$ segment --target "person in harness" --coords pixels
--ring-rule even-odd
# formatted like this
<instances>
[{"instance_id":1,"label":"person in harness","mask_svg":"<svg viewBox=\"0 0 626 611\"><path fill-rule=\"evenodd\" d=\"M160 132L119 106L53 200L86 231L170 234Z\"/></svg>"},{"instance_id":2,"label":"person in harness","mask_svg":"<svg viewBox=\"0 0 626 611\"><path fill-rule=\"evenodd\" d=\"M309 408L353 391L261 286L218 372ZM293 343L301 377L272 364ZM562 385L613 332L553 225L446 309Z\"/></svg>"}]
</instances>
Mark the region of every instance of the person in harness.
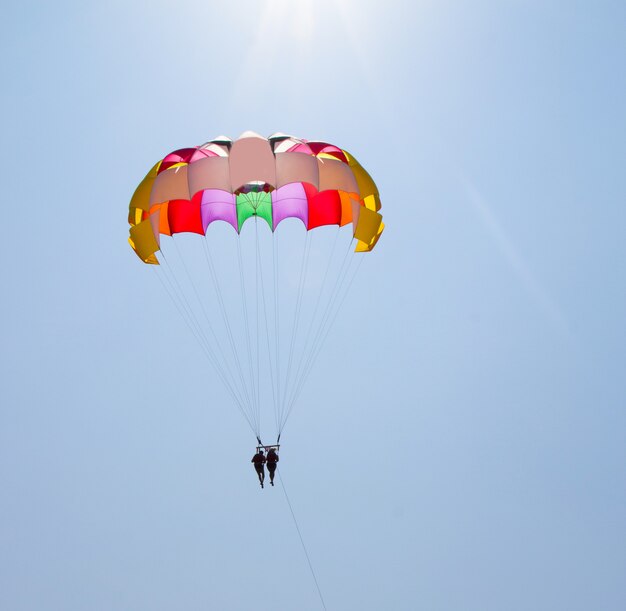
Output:
<instances>
[{"instance_id":1,"label":"person in harness","mask_svg":"<svg viewBox=\"0 0 626 611\"><path fill-rule=\"evenodd\" d=\"M275 448L270 448L266 460L267 466L270 478L270 484L274 487L274 476L278 460L279 462L279 457L277 453Z\"/></svg>"},{"instance_id":2,"label":"person in harness","mask_svg":"<svg viewBox=\"0 0 626 611\"><path fill-rule=\"evenodd\" d=\"M261 488L264 488L264 480L265 474L264 465L266 461L266 458L262 449L259 448L257 452L253 457L251 461L253 464L258 476Z\"/></svg>"}]
</instances>

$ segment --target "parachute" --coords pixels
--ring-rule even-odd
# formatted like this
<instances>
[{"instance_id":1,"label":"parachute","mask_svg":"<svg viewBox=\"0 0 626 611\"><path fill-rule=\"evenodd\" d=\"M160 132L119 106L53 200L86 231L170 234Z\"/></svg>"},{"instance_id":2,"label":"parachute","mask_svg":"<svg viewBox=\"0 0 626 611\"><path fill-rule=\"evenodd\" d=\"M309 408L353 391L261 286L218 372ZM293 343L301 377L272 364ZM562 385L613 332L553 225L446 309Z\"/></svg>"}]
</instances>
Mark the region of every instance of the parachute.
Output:
<instances>
[{"instance_id":1,"label":"parachute","mask_svg":"<svg viewBox=\"0 0 626 611\"><path fill-rule=\"evenodd\" d=\"M266 138L247 131L235 141L222 135L200 146L175 150L156 163L138 186L129 204L130 245L141 260L154 268L166 292L260 443L262 405L272 402L278 440L360 267L362 255L347 255L354 244L354 253L371 252L384 230L379 193L374 181L350 153L329 143L305 140L279 133ZM349 249L341 258L339 244L344 237ZM232 226L228 236L220 229Z\"/></svg>"}]
</instances>

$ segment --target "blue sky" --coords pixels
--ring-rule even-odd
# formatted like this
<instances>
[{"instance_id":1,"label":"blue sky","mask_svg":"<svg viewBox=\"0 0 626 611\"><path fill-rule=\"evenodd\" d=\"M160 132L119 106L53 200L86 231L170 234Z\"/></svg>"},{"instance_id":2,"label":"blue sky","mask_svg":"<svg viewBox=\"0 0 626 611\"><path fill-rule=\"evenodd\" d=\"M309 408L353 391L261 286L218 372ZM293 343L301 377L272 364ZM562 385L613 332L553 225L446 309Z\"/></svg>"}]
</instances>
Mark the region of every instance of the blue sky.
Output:
<instances>
[{"instance_id":1,"label":"blue sky","mask_svg":"<svg viewBox=\"0 0 626 611\"><path fill-rule=\"evenodd\" d=\"M626 324L625 43L626 8L619 2L249 1L243 2L21 3L5 8L0 26L4 197L0 442L0 607L13 610L320 609L321 605L281 489L260 490L249 462L255 440L152 277L127 246L127 205L134 188L151 165L169 151L250 129L265 135L279 131L332 142L354 153L378 182L387 229L377 248L364 263L343 311L283 436L282 474L328 609L463 611L622 610L626 598L625 373Z\"/></svg>"}]
</instances>

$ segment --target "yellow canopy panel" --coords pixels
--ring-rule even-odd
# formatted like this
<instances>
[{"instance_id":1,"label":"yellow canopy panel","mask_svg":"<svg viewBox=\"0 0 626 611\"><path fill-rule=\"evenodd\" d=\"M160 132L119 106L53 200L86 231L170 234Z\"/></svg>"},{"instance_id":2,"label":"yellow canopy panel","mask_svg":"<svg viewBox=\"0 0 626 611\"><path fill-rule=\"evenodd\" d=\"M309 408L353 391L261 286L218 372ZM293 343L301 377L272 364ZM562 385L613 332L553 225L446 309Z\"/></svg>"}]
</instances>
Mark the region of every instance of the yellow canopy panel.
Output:
<instances>
[{"instance_id":1,"label":"yellow canopy panel","mask_svg":"<svg viewBox=\"0 0 626 611\"><path fill-rule=\"evenodd\" d=\"M149 263L158 264L158 261L154 255L160 248L154 233L151 221L147 219L138 224L131 227L130 232L129 242L131 246L136 253L144 262Z\"/></svg>"}]
</instances>

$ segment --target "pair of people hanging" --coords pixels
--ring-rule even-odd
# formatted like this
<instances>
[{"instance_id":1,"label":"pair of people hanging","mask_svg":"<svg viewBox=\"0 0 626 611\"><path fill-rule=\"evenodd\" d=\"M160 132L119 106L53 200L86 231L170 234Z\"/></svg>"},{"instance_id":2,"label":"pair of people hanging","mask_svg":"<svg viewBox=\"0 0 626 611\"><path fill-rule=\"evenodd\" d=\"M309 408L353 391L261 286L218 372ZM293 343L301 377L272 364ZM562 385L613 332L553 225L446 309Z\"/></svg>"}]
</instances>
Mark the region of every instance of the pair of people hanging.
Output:
<instances>
[{"instance_id":1,"label":"pair of people hanging","mask_svg":"<svg viewBox=\"0 0 626 611\"><path fill-rule=\"evenodd\" d=\"M266 457L264 450L259 447L256 454L253 457L251 461L253 464L259 480L261 488L264 488L265 470L265 464L267 467L270 478L270 484L274 487L274 477L279 457L275 447L270 447Z\"/></svg>"}]
</instances>

